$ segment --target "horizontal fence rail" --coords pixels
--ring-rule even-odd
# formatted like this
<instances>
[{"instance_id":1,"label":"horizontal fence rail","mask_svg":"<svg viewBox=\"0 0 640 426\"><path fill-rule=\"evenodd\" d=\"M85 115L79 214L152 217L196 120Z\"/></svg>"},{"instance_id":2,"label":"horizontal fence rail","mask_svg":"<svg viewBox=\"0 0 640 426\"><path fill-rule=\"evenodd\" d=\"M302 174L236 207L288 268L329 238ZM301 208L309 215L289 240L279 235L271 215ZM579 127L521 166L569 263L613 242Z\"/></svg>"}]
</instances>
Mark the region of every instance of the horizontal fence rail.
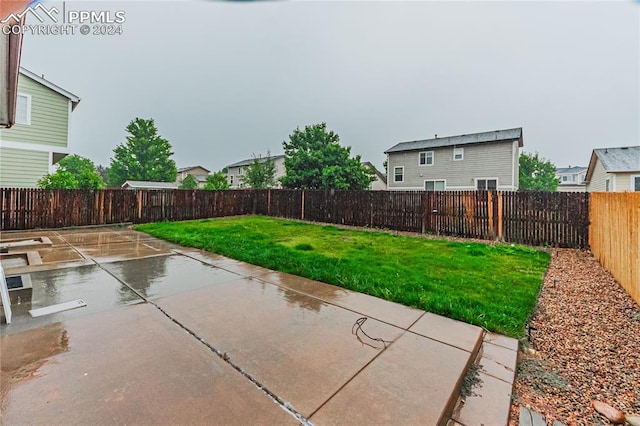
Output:
<instances>
[{"instance_id":1,"label":"horizontal fence rail","mask_svg":"<svg viewBox=\"0 0 640 426\"><path fill-rule=\"evenodd\" d=\"M57 190L2 188L1 230L16 230L110 224L127 222L138 223L199 219L254 214L327 223L483 239L496 239L528 245L585 248L589 243L589 193L579 193L468 191L375 191L297 190L274 189L268 190L127 190L123 189L87 190Z\"/></svg>"}]
</instances>

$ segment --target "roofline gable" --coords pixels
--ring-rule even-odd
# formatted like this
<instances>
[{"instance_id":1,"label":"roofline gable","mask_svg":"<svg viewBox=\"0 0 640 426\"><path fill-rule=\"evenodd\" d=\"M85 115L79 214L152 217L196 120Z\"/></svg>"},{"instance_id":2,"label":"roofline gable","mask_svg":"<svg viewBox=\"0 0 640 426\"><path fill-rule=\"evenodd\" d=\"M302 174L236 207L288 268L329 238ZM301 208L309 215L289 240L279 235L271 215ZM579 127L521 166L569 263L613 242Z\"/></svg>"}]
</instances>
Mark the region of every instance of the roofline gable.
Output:
<instances>
[{"instance_id":1,"label":"roofline gable","mask_svg":"<svg viewBox=\"0 0 640 426\"><path fill-rule=\"evenodd\" d=\"M34 73L23 67L20 67L20 73L42 85L52 90L69 99L72 103L72 109L74 109L81 100L79 97L55 84Z\"/></svg>"}]
</instances>

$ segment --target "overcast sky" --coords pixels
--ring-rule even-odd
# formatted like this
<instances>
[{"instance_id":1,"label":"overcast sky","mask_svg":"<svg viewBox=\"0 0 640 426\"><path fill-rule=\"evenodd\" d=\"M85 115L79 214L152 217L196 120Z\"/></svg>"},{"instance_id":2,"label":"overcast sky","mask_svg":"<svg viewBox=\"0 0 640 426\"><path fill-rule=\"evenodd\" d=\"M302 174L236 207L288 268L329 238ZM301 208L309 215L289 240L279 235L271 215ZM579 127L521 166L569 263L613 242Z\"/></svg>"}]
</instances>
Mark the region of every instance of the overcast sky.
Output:
<instances>
[{"instance_id":1,"label":"overcast sky","mask_svg":"<svg viewBox=\"0 0 640 426\"><path fill-rule=\"evenodd\" d=\"M72 117L69 150L106 166L116 145L125 142L125 126L135 117L154 118L160 134L171 142L178 167L201 165L213 171L256 154L282 154L282 142L296 127L325 121L356 154L380 167L385 157L383 152L398 142L523 126L524 151L536 151L560 167L587 164L592 148L640 145L640 4L636 2L454 2L146 2L66 2L66 10L126 11L123 35L24 36L22 65L82 98ZM46 7L59 4L45 0Z\"/></svg>"}]
</instances>

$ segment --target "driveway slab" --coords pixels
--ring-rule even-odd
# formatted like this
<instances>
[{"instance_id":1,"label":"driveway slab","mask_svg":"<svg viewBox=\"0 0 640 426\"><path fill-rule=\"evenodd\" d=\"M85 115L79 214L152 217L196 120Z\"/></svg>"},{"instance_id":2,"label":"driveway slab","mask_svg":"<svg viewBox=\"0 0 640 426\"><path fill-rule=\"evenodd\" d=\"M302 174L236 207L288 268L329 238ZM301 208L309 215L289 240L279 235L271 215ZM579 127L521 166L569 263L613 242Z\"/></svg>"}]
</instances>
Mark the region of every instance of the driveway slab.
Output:
<instances>
[{"instance_id":1,"label":"driveway slab","mask_svg":"<svg viewBox=\"0 0 640 426\"><path fill-rule=\"evenodd\" d=\"M110 311L72 321L56 323L26 332L2 337L3 356L2 363L4 398L3 420L5 424L83 424L87 425L142 424L297 424L295 419L249 381L151 305L143 304Z\"/></svg>"},{"instance_id":2,"label":"driveway slab","mask_svg":"<svg viewBox=\"0 0 640 426\"><path fill-rule=\"evenodd\" d=\"M240 279L161 299L155 302L169 315L218 350L227 353L232 361L270 390L292 405L295 410L305 416L310 415L355 375L384 348L383 344L363 338L364 343L352 334L352 327L360 315L291 290L251 279ZM392 342L406 331L374 320L370 320L363 326L367 334Z\"/></svg>"}]
</instances>

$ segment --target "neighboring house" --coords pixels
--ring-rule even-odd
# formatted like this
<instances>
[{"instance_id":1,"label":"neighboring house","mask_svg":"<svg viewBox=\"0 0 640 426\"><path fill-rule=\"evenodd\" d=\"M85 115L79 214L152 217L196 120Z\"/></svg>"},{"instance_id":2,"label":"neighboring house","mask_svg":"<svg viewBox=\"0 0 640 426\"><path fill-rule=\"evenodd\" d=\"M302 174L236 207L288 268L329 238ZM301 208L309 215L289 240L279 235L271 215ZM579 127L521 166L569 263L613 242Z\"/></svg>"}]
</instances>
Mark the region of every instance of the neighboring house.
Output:
<instances>
[{"instance_id":1,"label":"neighboring house","mask_svg":"<svg viewBox=\"0 0 640 426\"><path fill-rule=\"evenodd\" d=\"M178 169L176 184L180 185L187 176L187 175L191 175L195 178L198 183L198 187L202 188L205 186L207 178L211 172L209 170L201 166L192 166Z\"/></svg>"},{"instance_id":2,"label":"neighboring house","mask_svg":"<svg viewBox=\"0 0 640 426\"><path fill-rule=\"evenodd\" d=\"M507 190L518 190L519 150L523 145L522 127L510 129L470 134L398 143L386 151L389 174L387 182L388 190L484 190L488 189Z\"/></svg>"},{"instance_id":3,"label":"neighboring house","mask_svg":"<svg viewBox=\"0 0 640 426\"><path fill-rule=\"evenodd\" d=\"M640 191L640 146L633 146L631 147L603 148L593 150L585 178L587 192Z\"/></svg>"},{"instance_id":4,"label":"neighboring house","mask_svg":"<svg viewBox=\"0 0 640 426\"><path fill-rule=\"evenodd\" d=\"M559 180L557 191L560 192L586 192L585 176L586 178L587 167L579 166L570 166L566 168L556 168L556 176Z\"/></svg>"},{"instance_id":5,"label":"neighboring house","mask_svg":"<svg viewBox=\"0 0 640 426\"><path fill-rule=\"evenodd\" d=\"M143 181L139 181L127 180L120 186L125 189L139 190L151 190L174 189L178 189L178 184L174 182L161 182Z\"/></svg>"},{"instance_id":6,"label":"neighboring house","mask_svg":"<svg viewBox=\"0 0 640 426\"><path fill-rule=\"evenodd\" d=\"M68 146L70 115L81 100L77 96L24 68L20 68L17 93L15 125L8 129L0 129L0 187L36 187L38 181L45 175L53 171L53 166L69 153Z\"/></svg>"},{"instance_id":7,"label":"neighboring house","mask_svg":"<svg viewBox=\"0 0 640 426\"><path fill-rule=\"evenodd\" d=\"M372 163L367 161L361 164L374 170L375 174L375 180L371 182L369 189L372 190L387 190L387 181L386 176L379 171Z\"/></svg>"},{"instance_id":8,"label":"neighboring house","mask_svg":"<svg viewBox=\"0 0 640 426\"><path fill-rule=\"evenodd\" d=\"M243 182L243 176L246 172L246 168L253 163L254 159L248 159L234 163L227 166L227 178L230 188L233 189L245 188L246 186ZM285 175L284 161L286 157L283 155L276 155L271 157L275 164L276 171L275 175L276 185L277 189L281 187L279 179ZM267 157L260 157L260 161L265 161Z\"/></svg>"}]
</instances>

